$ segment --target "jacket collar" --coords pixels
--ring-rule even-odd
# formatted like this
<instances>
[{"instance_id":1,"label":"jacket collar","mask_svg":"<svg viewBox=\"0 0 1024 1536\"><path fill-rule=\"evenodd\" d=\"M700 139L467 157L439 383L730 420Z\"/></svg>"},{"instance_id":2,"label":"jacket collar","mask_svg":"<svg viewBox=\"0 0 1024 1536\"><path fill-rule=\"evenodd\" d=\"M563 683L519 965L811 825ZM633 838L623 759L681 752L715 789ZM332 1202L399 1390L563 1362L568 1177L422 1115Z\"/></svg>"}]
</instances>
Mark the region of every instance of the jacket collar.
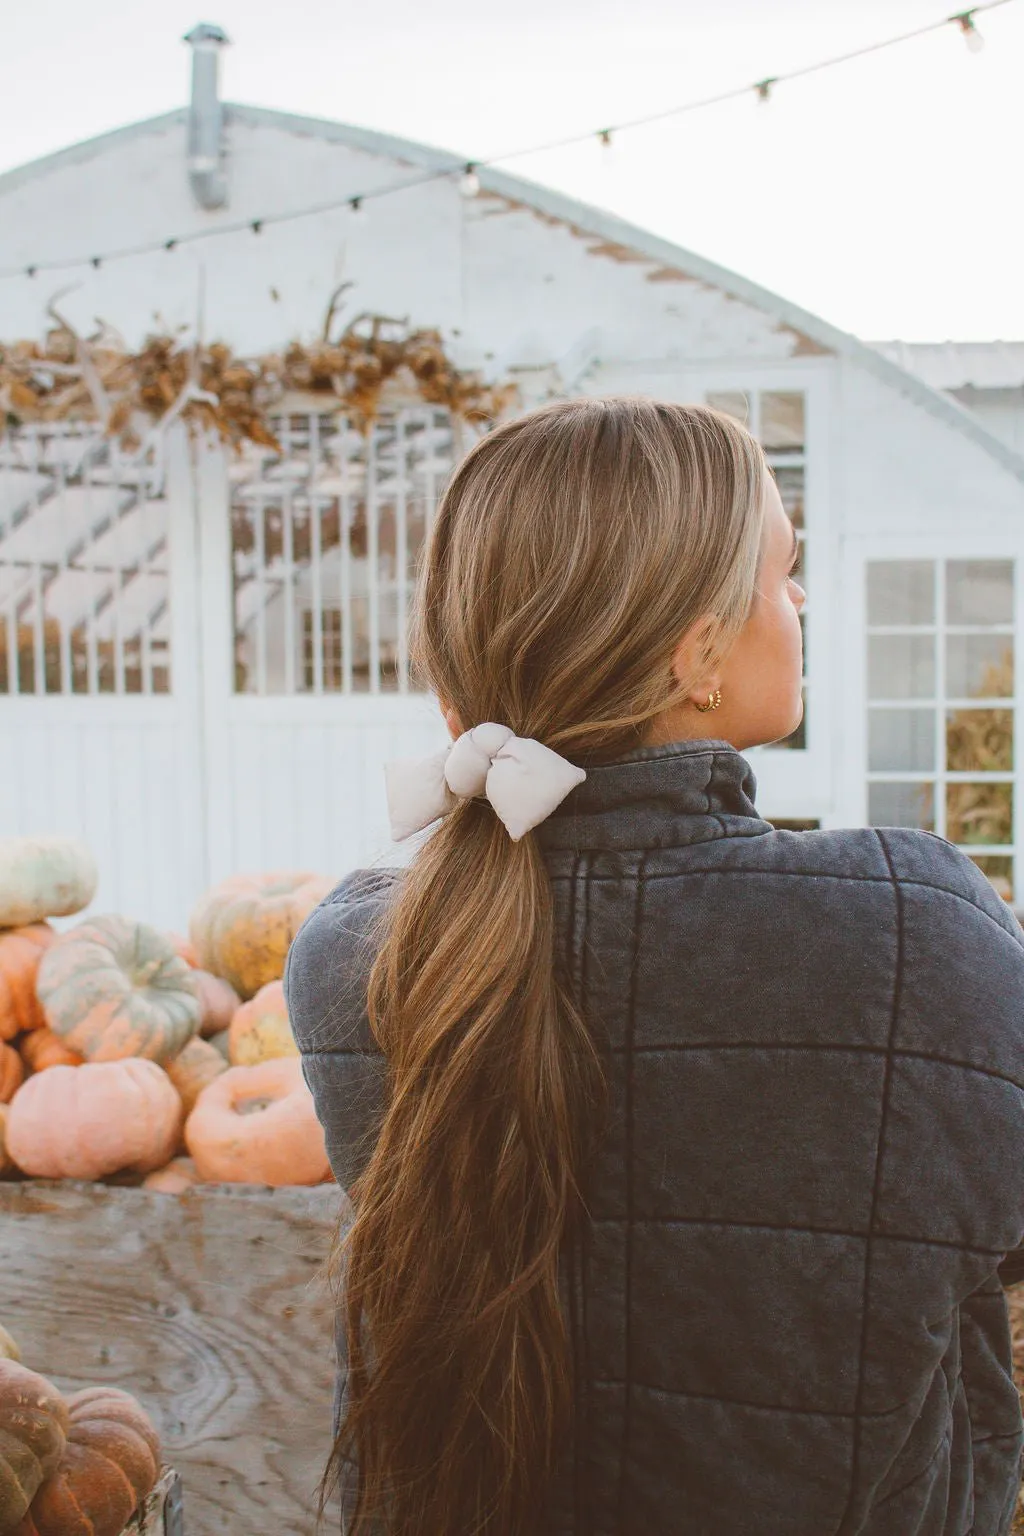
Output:
<instances>
[{"instance_id":1,"label":"jacket collar","mask_svg":"<svg viewBox=\"0 0 1024 1536\"><path fill-rule=\"evenodd\" d=\"M611 762L585 765L588 777L571 791L549 817L534 829L541 846L547 849L626 849L668 847L734 836L758 835L771 829L755 809L756 779L751 765L729 741L718 739L690 739L668 744L638 748Z\"/></svg>"}]
</instances>

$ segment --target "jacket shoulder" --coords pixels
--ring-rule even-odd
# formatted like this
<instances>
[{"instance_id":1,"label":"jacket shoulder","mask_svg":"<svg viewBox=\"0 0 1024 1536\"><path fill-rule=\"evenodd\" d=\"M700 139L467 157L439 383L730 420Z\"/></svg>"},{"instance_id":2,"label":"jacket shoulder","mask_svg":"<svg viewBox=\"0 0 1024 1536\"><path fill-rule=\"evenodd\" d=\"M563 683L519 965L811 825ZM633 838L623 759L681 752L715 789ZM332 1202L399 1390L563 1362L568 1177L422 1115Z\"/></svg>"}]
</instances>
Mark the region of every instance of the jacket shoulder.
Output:
<instances>
[{"instance_id":1,"label":"jacket shoulder","mask_svg":"<svg viewBox=\"0 0 1024 1536\"><path fill-rule=\"evenodd\" d=\"M907 887L930 887L956 898L999 926L1018 947L1024 949L1024 930L1009 905L997 892L979 867L964 851L936 833L919 829L886 827L873 829L886 852L896 881ZM968 915L961 910L959 915L961 920Z\"/></svg>"},{"instance_id":2,"label":"jacket shoulder","mask_svg":"<svg viewBox=\"0 0 1024 1536\"><path fill-rule=\"evenodd\" d=\"M403 874L400 868L357 869L345 876L309 914L299 928L287 954L283 984L291 1029L301 1052L375 1049L365 1018L367 980L378 948L378 925Z\"/></svg>"}]
</instances>

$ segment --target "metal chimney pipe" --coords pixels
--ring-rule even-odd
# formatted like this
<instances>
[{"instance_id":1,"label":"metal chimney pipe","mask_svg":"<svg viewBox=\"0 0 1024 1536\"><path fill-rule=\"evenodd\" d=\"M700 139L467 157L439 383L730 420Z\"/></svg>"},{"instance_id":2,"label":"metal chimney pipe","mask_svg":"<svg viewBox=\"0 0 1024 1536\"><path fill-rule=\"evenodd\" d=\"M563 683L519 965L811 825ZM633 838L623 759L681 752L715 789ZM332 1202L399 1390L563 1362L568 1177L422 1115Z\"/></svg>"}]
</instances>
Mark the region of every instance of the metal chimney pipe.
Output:
<instances>
[{"instance_id":1,"label":"metal chimney pipe","mask_svg":"<svg viewBox=\"0 0 1024 1536\"><path fill-rule=\"evenodd\" d=\"M207 23L199 23L183 40L192 47L192 89L188 123L187 154L188 173L194 196L202 208L213 209L223 206L227 200L227 184L223 168L223 117L218 88L219 50L230 41L221 28Z\"/></svg>"}]
</instances>

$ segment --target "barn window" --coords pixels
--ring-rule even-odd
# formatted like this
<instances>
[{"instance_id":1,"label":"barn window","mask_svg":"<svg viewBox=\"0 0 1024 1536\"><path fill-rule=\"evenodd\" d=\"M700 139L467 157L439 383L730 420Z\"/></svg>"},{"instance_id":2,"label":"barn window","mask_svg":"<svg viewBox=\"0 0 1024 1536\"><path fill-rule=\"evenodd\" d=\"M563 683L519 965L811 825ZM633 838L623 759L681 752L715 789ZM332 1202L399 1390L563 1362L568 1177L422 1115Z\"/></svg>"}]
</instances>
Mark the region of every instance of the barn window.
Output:
<instances>
[{"instance_id":1,"label":"barn window","mask_svg":"<svg viewBox=\"0 0 1024 1536\"><path fill-rule=\"evenodd\" d=\"M872 825L912 826L932 830L964 849L1008 902L1014 900L1014 562L1000 559L876 560L867 565L868 819Z\"/></svg>"},{"instance_id":2,"label":"barn window","mask_svg":"<svg viewBox=\"0 0 1024 1536\"><path fill-rule=\"evenodd\" d=\"M233 469L231 501L236 691L252 695L408 692L410 684L406 632L417 563L437 500L455 456L453 424L446 410L421 405L383 412L364 434L344 415L295 414L271 422L281 453L249 445Z\"/></svg>"},{"instance_id":3,"label":"barn window","mask_svg":"<svg viewBox=\"0 0 1024 1536\"><path fill-rule=\"evenodd\" d=\"M800 724L789 736L770 744L769 750L806 748L808 705L807 629L806 617L811 601L807 585L807 541L805 515L806 444L806 396L804 390L732 390L708 391L705 397L707 403L742 421L761 442L775 478L785 510L797 531L800 553L796 579L808 594L800 618L803 641L803 710Z\"/></svg>"},{"instance_id":4,"label":"barn window","mask_svg":"<svg viewBox=\"0 0 1024 1536\"><path fill-rule=\"evenodd\" d=\"M24 426L0 437L0 694L167 694L171 687L169 564L167 502L157 489L157 467L148 451L126 451L89 423L57 422Z\"/></svg>"}]
</instances>

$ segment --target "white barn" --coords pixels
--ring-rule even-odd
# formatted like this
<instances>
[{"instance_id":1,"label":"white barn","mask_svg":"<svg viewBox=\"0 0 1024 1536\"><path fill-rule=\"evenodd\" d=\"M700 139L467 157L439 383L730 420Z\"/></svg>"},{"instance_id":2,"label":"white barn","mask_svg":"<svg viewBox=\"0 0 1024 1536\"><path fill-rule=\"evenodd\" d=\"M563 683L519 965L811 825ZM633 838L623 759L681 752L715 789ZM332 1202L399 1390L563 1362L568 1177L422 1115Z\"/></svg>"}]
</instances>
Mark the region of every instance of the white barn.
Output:
<instances>
[{"instance_id":1,"label":"white barn","mask_svg":"<svg viewBox=\"0 0 1024 1536\"><path fill-rule=\"evenodd\" d=\"M196 326L250 357L320 332L329 295L344 283L346 311L396 316L440 331L455 363L519 385L521 409L557 396L622 392L722 404L745 417L764 442L804 546L805 716L792 739L748 750L764 816L794 825L926 825L969 851L1007 900L1020 901L1022 755L1015 741L1024 680L1019 634L1024 605L1024 444L919 376L909 359L863 343L736 275L604 212L498 170L480 167L478 196L459 191L464 162L438 149L343 125L216 101L216 30L196 30L192 106L106 134L0 176L0 341L40 335L49 300L86 332L99 317L135 346L150 329ZM410 691L403 633L411 572L443 480L469 439L443 409L395 397L365 440L340 413L293 409L278 423L283 454L192 446L179 423L158 434L150 451L129 455L85 424L16 427L0 443L0 835L67 831L87 838L101 867L95 910L116 910L179 929L202 888L233 871L306 866L333 874L395 852L388 842L381 763L447 742L433 699Z\"/></svg>"}]
</instances>

